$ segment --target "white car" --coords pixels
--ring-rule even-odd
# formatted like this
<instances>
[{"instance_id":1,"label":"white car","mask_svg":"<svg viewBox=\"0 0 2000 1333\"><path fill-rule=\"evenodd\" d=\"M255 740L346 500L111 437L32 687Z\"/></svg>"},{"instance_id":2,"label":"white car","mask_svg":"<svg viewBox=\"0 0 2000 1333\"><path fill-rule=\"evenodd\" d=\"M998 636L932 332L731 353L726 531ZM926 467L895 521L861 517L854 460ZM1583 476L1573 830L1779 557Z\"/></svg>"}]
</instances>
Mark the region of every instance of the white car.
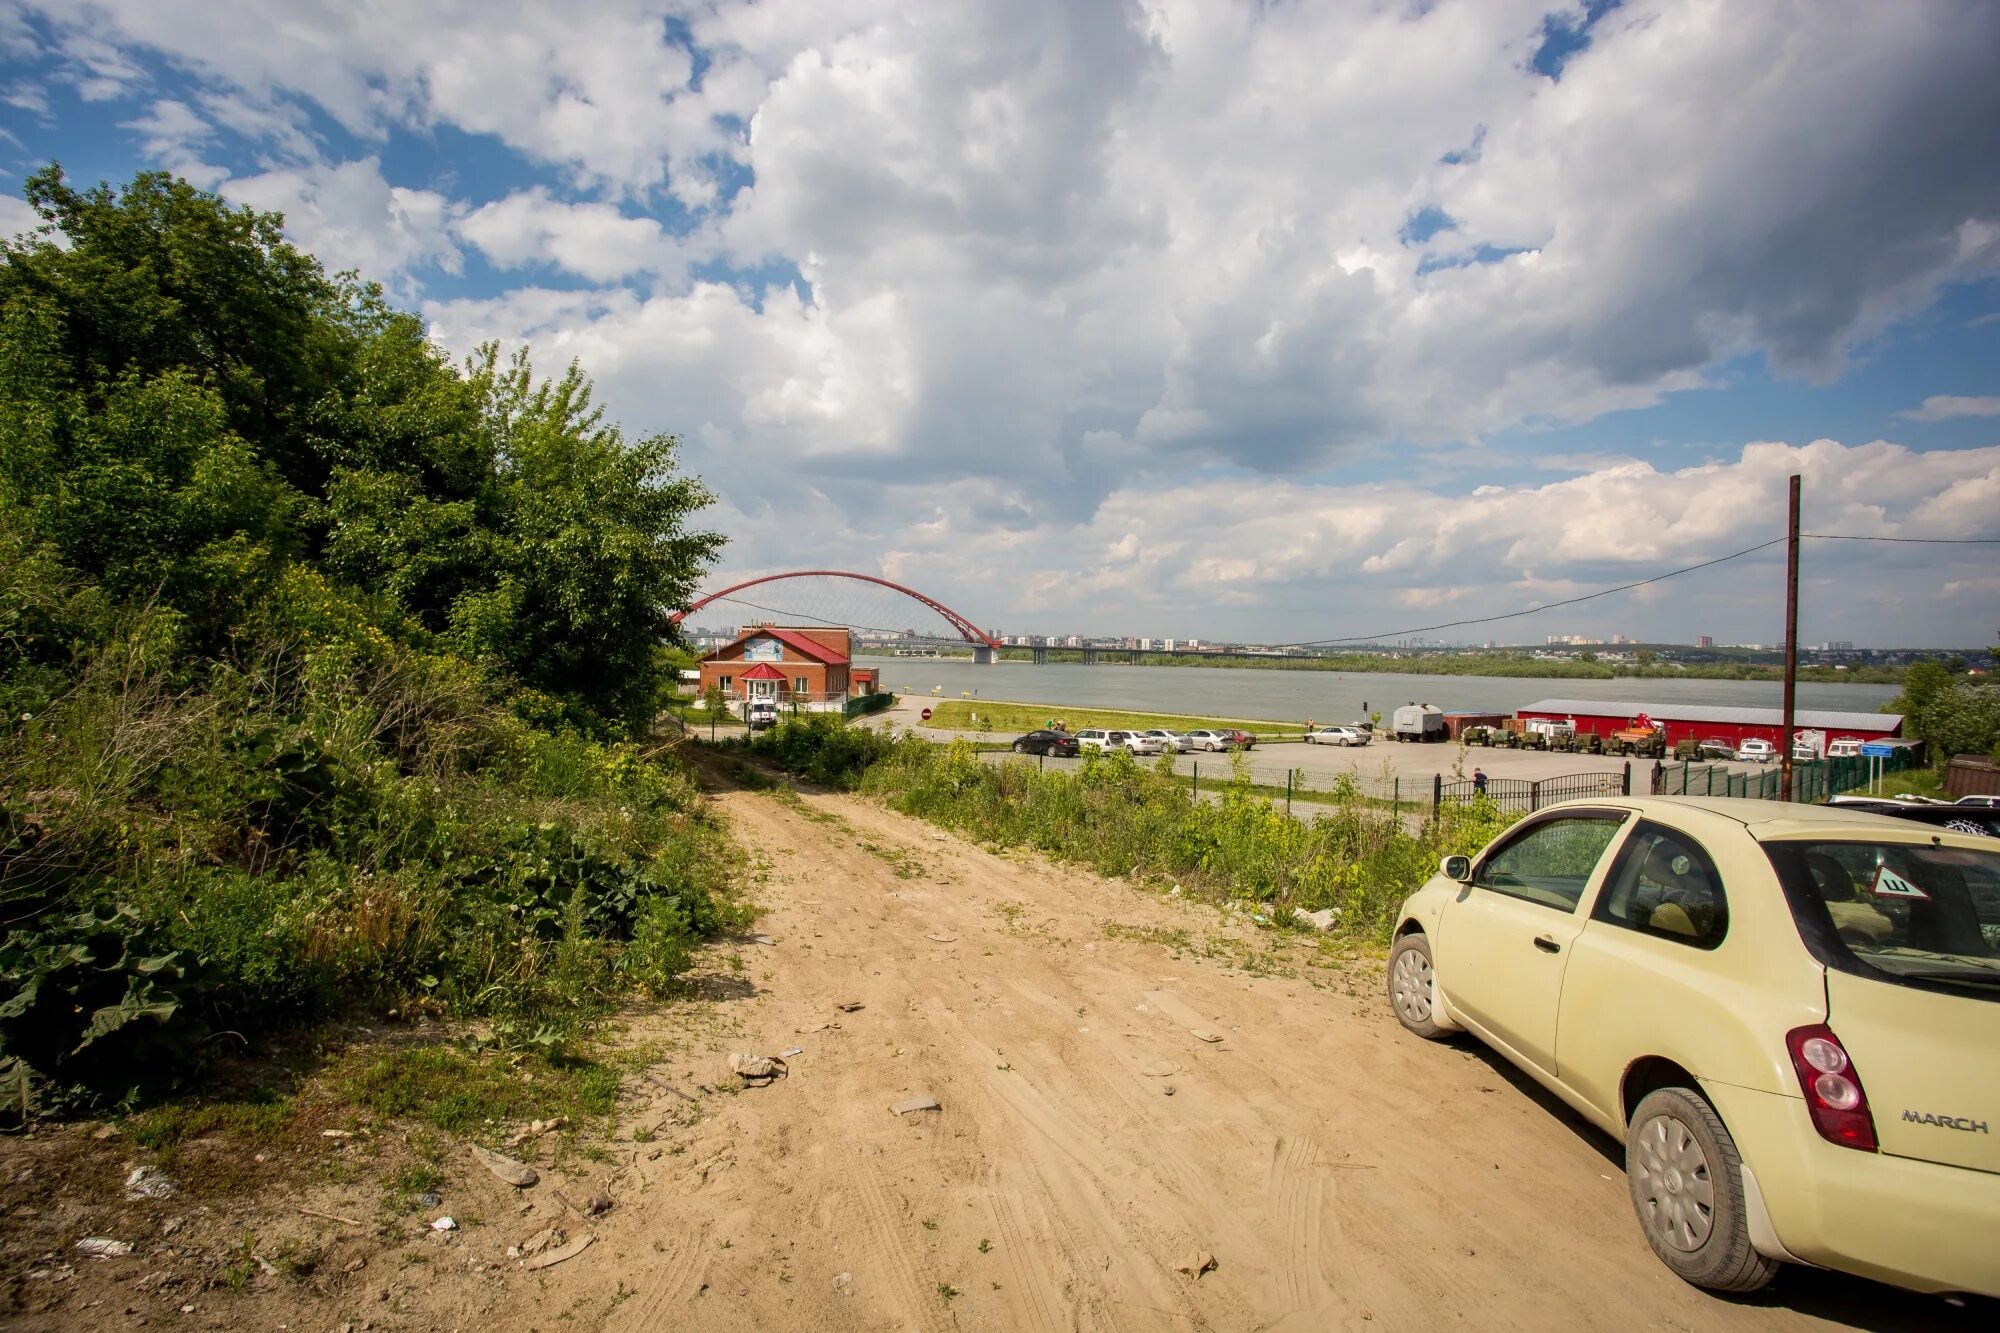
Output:
<instances>
[{"instance_id":1,"label":"white car","mask_svg":"<svg viewBox=\"0 0 2000 1333\"><path fill-rule=\"evenodd\" d=\"M1167 745L1156 732L1112 731L1107 734L1107 748L1120 747L1125 748L1135 755L1157 755L1166 751Z\"/></svg>"},{"instance_id":2,"label":"white car","mask_svg":"<svg viewBox=\"0 0 2000 1333\"><path fill-rule=\"evenodd\" d=\"M1367 732L1359 728L1343 726L1329 726L1307 733L1304 738L1306 743L1311 744L1349 746L1365 746L1369 739Z\"/></svg>"},{"instance_id":3,"label":"white car","mask_svg":"<svg viewBox=\"0 0 2000 1333\"><path fill-rule=\"evenodd\" d=\"M1162 752L1180 753L1192 748L1186 736L1172 729L1149 729L1143 733L1144 736L1159 740Z\"/></svg>"},{"instance_id":4,"label":"white car","mask_svg":"<svg viewBox=\"0 0 2000 1333\"><path fill-rule=\"evenodd\" d=\"M1964 796L1957 799L1954 804L1961 806L1965 806L1985 808L2000 808L2000 795L1981 794Z\"/></svg>"},{"instance_id":5,"label":"white car","mask_svg":"<svg viewBox=\"0 0 2000 1333\"><path fill-rule=\"evenodd\" d=\"M1753 738L1743 741L1736 750L1735 759L1741 762L1769 763L1776 758L1776 748L1773 743L1767 740Z\"/></svg>"},{"instance_id":6,"label":"white car","mask_svg":"<svg viewBox=\"0 0 2000 1333\"><path fill-rule=\"evenodd\" d=\"M1229 733L1208 729L1196 729L1184 733L1187 749L1217 752L1228 751L1235 747L1233 736Z\"/></svg>"}]
</instances>

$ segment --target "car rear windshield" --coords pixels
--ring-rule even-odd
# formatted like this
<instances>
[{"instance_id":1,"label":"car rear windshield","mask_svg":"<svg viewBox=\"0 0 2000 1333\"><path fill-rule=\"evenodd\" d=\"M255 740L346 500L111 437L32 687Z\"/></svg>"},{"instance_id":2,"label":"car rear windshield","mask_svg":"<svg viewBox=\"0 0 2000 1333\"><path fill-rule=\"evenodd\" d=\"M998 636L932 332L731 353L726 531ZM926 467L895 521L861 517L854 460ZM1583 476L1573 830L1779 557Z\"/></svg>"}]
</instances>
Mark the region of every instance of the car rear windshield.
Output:
<instances>
[{"instance_id":1,"label":"car rear windshield","mask_svg":"<svg viewBox=\"0 0 2000 1333\"><path fill-rule=\"evenodd\" d=\"M1767 852L1782 881L1804 939L1822 963L1847 971L1920 987L2000 999L2000 851L1977 851L1946 846L1844 841L1768 843Z\"/></svg>"}]
</instances>

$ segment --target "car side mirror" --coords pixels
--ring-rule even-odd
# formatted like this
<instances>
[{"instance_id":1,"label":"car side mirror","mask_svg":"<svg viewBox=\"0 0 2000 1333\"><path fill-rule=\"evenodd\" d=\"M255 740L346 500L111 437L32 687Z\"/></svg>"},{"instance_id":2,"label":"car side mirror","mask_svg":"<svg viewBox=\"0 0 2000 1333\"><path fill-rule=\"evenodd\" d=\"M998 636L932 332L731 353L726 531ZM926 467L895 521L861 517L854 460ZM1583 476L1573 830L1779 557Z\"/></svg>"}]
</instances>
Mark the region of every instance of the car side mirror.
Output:
<instances>
[{"instance_id":1,"label":"car side mirror","mask_svg":"<svg viewBox=\"0 0 2000 1333\"><path fill-rule=\"evenodd\" d=\"M1463 855L1452 855L1442 858L1440 866L1440 875L1452 881L1462 883L1469 882L1472 876L1471 858Z\"/></svg>"}]
</instances>

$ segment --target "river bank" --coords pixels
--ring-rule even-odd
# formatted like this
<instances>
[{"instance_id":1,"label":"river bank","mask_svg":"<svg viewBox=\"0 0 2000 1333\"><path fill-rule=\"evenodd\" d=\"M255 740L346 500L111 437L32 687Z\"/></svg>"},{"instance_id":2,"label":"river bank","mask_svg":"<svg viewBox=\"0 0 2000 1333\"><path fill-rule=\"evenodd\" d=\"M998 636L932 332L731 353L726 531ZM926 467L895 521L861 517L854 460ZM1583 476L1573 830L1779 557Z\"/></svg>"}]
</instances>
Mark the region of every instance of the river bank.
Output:
<instances>
[{"instance_id":1,"label":"river bank","mask_svg":"<svg viewBox=\"0 0 2000 1333\"><path fill-rule=\"evenodd\" d=\"M1356 654L1332 657L1273 657L1250 654L1184 654L1138 653L1134 659L1121 650L1108 650L1104 664L1170 667L1180 669L1302 671L1427 676L1475 676L1550 679L1627 679L1780 681L1782 666L1768 661L1734 661L1662 664L1649 661L1644 665L1593 660L1547 660L1513 652L1471 655L1443 654L1391 657L1378 654ZM1905 668L1898 666L1848 666L1800 665L1799 680L1831 684L1854 683L1900 685ZM1051 649L1043 650L1048 664L1084 664L1083 650ZM1032 664L1032 650L1003 647L1000 661Z\"/></svg>"}]
</instances>

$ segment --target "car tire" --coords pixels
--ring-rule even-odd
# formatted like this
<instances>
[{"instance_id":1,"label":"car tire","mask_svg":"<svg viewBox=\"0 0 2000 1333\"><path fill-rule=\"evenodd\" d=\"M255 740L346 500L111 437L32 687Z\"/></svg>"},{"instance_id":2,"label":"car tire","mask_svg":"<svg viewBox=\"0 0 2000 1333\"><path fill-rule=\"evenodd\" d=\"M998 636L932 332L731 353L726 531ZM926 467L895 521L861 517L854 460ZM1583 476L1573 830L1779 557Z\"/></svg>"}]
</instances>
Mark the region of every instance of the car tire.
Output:
<instances>
[{"instance_id":1,"label":"car tire","mask_svg":"<svg viewBox=\"0 0 2000 1333\"><path fill-rule=\"evenodd\" d=\"M1651 1092L1633 1111L1626 1134L1628 1187L1642 1232L1658 1258L1687 1283L1710 1290L1745 1293L1765 1286L1781 1266L1751 1245L1739 1150L1713 1107L1692 1088L1670 1087Z\"/></svg>"},{"instance_id":2,"label":"car tire","mask_svg":"<svg viewBox=\"0 0 2000 1333\"><path fill-rule=\"evenodd\" d=\"M1028 750L1024 742L1017 741L1012 746L1013 752L1017 754L1026 754Z\"/></svg>"},{"instance_id":3,"label":"car tire","mask_svg":"<svg viewBox=\"0 0 2000 1333\"><path fill-rule=\"evenodd\" d=\"M1435 1022L1436 987L1431 956L1426 936L1419 930L1401 937L1392 950L1387 969L1387 990L1392 1009L1401 1024L1412 1033L1427 1040L1444 1040L1451 1031Z\"/></svg>"}]
</instances>

